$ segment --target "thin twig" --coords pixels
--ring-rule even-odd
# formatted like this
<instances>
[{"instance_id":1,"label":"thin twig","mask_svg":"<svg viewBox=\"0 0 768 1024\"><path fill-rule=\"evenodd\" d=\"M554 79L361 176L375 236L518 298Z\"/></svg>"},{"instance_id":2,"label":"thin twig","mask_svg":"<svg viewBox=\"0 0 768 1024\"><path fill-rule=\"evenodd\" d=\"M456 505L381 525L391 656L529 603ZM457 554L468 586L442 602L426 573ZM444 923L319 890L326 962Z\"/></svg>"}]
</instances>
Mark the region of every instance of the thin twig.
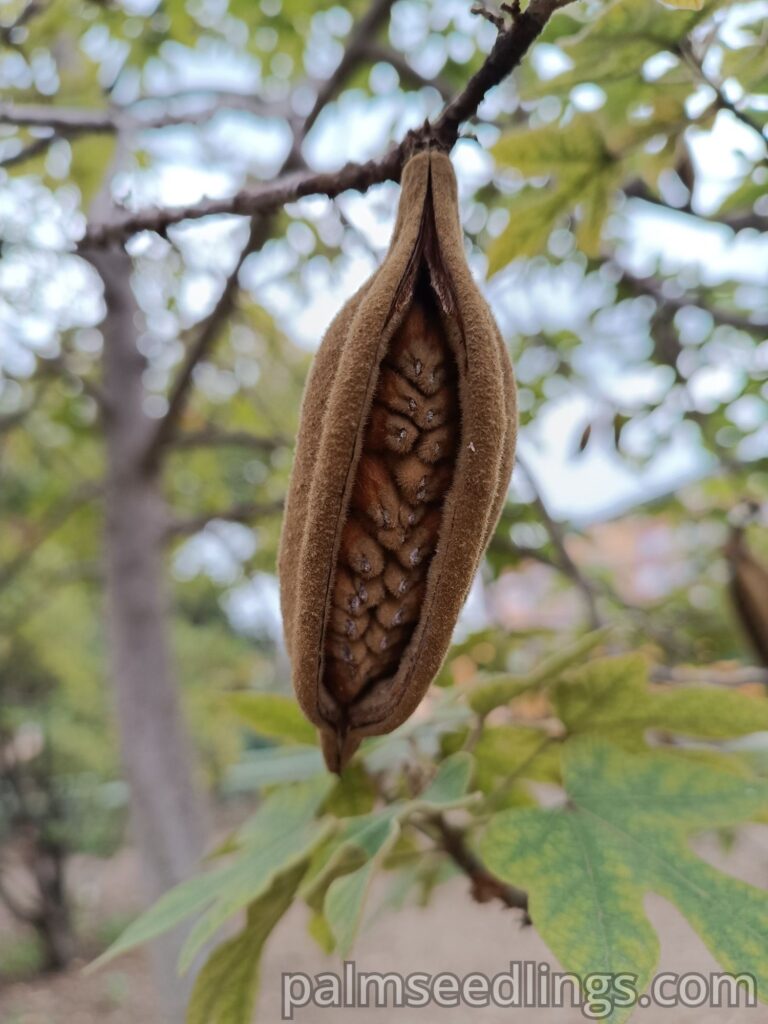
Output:
<instances>
[{"instance_id":1,"label":"thin twig","mask_svg":"<svg viewBox=\"0 0 768 1024\"><path fill-rule=\"evenodd\" d=\"M17 152L0 160L0 167L5 168L9 168L21 164L38 156L47 151L57 137L54 133L46 137L35 139Z\"/></svg>"},{"instance_id":2,"label":"thin twig","mask_svg":"<svg viewBox=\"0 0 768 1024\"><path fill-rule=\"evenodd\" d=\"M605 625L597 606L594 584L584 575L567 550L561 524L555 521L548 509L534 475L524 459L518 454L516 458L516 465L525 475L533 492L533 504L548 534L557 554L560 569L578 588L582 593L587 607L591 628L596 629Z\"/></svg>"},{"instance_id":3,"label":"thin twig","mask_svg":"<svg viewBox=\"0 0 768 1024\"><path fill-rule=\"evenodd\" d=\"M702 306L711 316L716 324L727 326L752 333L764 333L767 325L754 323L746 316L713 306L703 300L703 296L686 294L679 297L673 297L666 294L663 289L663 282L655 276L638 276L623 267L618 267L621 274L619 284L626 284L634 293L651 297L660 305L674 311L693 305Z\"/></svg>"},{"instance_id":4,"label":"thin twig","mask_svg":"<svg viewBox=\"0 0 768 1024\"><path fill-rule=\"evenodd\" d=\"M35 535L25 548L0 567L0 589L8 586L24 568L42 545L57 531L64 526L72 514L89 503L102 493L102 482L95 481L82 484L71 494L68 500L63 501L53 508Z\"/></svg>"},{"instance_id":5,"label":"thin twig","mask_svg":"<svg viewBox=\"0 0 768 1024\"><path fill-rule=\"evenodd\" d=\"M122 240L138 231L151 230L164 234L170 226L184 220L227 214L253 216L272 212L286 204L307 196L320 194L332 198L350 189L365 191L375 184L399 180L404 163L415 150L431 144L448 152L458 139L460 126L474 116L487 93L507 77L521 61L554 12L566 4L560 0L532 0L529 6L505 29L499 32L495 44L482 65L458 95L447 104L435 122L411 131L383 157L363 163L350 162L334 172L298 172L278 177L275 181L252 188L247 188L226 199L207 199L183 207L138 210L117 215L108 223L90 223L81 245L95 246ZM316 104L309 117L316 117Z\"/></svg>"},{"instance_id":6,"label":"thin twig","mask_svg":"<svg viewBox=\"0 0 768 1024\"><path fill-rule=\"evenodd\" d=\"M650 190L643 181L632 181L621 189L627 198L638 199L677 214L682 214L693 217L701 222L725 226L737 233L746 229L752 229L762 233L768 231L768 216L751 211L747 213L722 215L715 214L709 215L698 212L688 203L679 207L672 205Z\"/></svg>"},{"instance_id":7,"label":"thin twig","mask_svg":"<svg viewBox=\"0 0 768 1024\"><path fill-rule=\"evenodd\" d=\"M701 83L712 89L715 95L717 108L729 112L747 127L758 135L763 143L767 141L761 125L727 97L724 92L722 85L706 74L703 64L690 40L683 40L675 48L678 56L685 62ZM768 161L768 154L762 158L762 162Z\"/></svg>"},{"instance_id":8,"label":"thin twig","mask_svg":"<svg viewBox=\"0 0 768 1024\"><path fill-rule=\"evenodd\" d=\"M463 831L449 824L444 817L438 815L430 820L436 829L441 847L470 880L472 897L479 903L485 903L497 899L509 908L522 910L524 914L524 924L532 924L528 911L528 896L523 890L504 882L494 875L467 846Z\"/></svg>"},{"instance_id":9,"label":"thin twig","mask_svg":"<svg viewBox=\"0 0 768 1024\"><path fill-rule=\"evenodd\" d=\"M706 685L720 687L740 687L753 684L768 685L768 669L755 666L739 666L731 668L719 668L670 667L658 665L651 669L650 677L653 682L675 685Z\"/></svg>"},{"instance_id":10,"label":"thin twig","mask_svg":"<svg viewBox=\"0 0 768 1024\"><path fill-rule=\"evenodd\" d=\"M249 235L225 283L216 305L198 327L196 338L190 347L170 391L168 410L160 422L148 445L145 460L148 468L154 468L177 429L185 408L193 378L194 369L213 347L223 326L235 308L240 288L239 280L240 272L247 258L262 248L272 233L275 207L262 211L252 211ZM344 78L352 72L358 61L364 59L365 46L391 10L394 0L375 0L369 13L353 27L341 62L324 86L320 88L312 108L303 123L295 128L292 146L281 170L281 175L304 167L300 146L325 105L331 101L342 84ZM352 53L354 60L346 55Z\"/></svg>"}]
</instances>

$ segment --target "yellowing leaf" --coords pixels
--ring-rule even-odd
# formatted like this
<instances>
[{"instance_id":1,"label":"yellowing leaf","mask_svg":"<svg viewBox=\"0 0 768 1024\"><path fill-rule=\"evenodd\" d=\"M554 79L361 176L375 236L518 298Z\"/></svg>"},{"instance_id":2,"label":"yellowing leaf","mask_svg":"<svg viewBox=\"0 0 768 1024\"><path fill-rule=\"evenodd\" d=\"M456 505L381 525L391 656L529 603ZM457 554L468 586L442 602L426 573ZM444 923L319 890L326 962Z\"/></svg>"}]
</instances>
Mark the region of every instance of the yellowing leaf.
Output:
<instances>
[{"instance_id":1,"label":"yellowing leaf","mask_svg":"<svg viewBox=\"0 0 768 1024\"><path fill-rule=\"evenodd\" d=\"M593 119L586 116L576 117L566 128L555 122L532 129L520 129L503 135L492 151L498 163L503 166L515 168L526 177L553 175L558 178L582 179L585 173L605 162L607 157L602 137Z\"/></svg>"},{"instance_id":2,"label":"yellowing leaf","mask_svg":"<svg viewBox=\"0 0 768 1024\"><path fill-rule=\"evenodd\" d=\"M556 687L553 696L557 713L570 733L600 733L610 737L622 732L625 739L640 742L645 731L653 729L706 739L726 739L768 729L768 700L717 687L693 686L650 689L647 684L647 665L641 656L623 656L594 662L574 672Z\"/></svg>"},{"instance_id":3,"label":"yellowing leaf","mask_svg":"<svg viewBox=\"0 0 768 1024\"><path fill-rule=\"evenodd\" d=\"M564 785L570 802L565 810L528 809L503 811L492 819L482 845L482 855L489 868L501 878L528 891L533 922L564 968L581 976L629 974L637 978L637 994L648 985L658 958L658 940L643 910L645 892L656 891L679 908L727 971L754 975L764 998L768 993L768 894L715 870L689 850L687 834L752 818L768 806L768 790L763 782L752 783L735 774L659 751L636 756L601 742L582 740L568 742L563 752ZM602 1019L618 1024L630 1016L634 1005L621 1002L621 994L615 989L606 993Z\"/></svg>"},{"instance_id":4,"label":"yellowing leaf","mask_svg":"<svg viewBox=\"0 0 768 1024\"><path fill-rule=\"evenodd\" d=\"M537 190L527 189L508 204L510 220L502 235L493 241L488 249L489 273L493 274L517 258L536 256L544 250L550 235L556 225L574 205L575 199L572 192L565 188L552 190L548 189Z\"/></svg>"}]
</instances>

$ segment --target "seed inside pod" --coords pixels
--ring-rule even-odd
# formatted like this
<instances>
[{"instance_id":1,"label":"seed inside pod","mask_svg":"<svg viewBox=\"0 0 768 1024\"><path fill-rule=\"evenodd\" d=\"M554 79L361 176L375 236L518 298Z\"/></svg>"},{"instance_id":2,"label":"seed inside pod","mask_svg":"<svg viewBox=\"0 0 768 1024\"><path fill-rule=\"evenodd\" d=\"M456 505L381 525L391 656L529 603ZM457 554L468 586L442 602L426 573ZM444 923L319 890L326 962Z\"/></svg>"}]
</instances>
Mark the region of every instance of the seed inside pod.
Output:
<instances>
[{"instance_id":1,"label":"seed inside pod","mask_svg":"<svg viewBox=\"0 0 768 1024\"><path fill-rule=\"evenodd\" d=\"M350 516L349 520L345 523L341 538L340 552L343 563L366 580L378 576L383 572L385 564L383 552L377 543L366 531L356 518Z\"/></svg>"},{"instance_id":2,"label":"seed inside pod","mask_svg":"<svg viewBox=\"0 0 768 1024\"><path fill-rule=\"evenodd\" d=\"M326 687L342 705L349 704L394 670L418 620L431 559L437 545L444 501L452 483L457 447L459 407L456 363L426 278L422 278L415 288L412 301L392 339L380 369L378 382L363 438L363 447L352 489L349 517L343 530L333 592L333 611L326 625ZM350 572L381 585L374 601L362 600Z\"/></svg>"},{"instance_id":3,"label":"seed inside pod","mask_svg":"<svg viewBox=\"0 0 768 1024\"><path fill-rule=\"evenodd\" d=\"M391 245L380 267L335 316L314 359L304 395L294 464L288 489L279 552L280 598L294 688L301 710L319 730L323 755L330 770L343 771L364 737L388 734L412 716L439 671L461 608L503 508L514 456L516 424L514 376L500 331L467 266L455 178L448 156L429 140L423 148L418 139L402 173L400 202ZM403 607L411 593L418 595L418 616L411 622L412 606Z\"/></svg>"}]
</instances>

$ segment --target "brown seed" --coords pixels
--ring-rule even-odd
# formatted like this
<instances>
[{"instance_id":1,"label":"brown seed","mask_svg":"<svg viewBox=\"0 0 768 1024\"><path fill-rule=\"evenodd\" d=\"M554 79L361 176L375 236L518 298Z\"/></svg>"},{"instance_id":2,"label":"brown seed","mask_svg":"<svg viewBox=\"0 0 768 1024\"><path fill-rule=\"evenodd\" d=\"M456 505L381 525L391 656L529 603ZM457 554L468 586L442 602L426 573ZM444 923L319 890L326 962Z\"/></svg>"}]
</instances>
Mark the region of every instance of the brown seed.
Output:
<instances>
[{"instance_id":1,"label":"brown seed","mask_svg":"<svg viewBox=\"0 0 768 1024\"><path fill-rule=\"evenodd\" d=\"M389 529L380 529L376 531L376 540L382 547L389 551L393 552L397 551L404 542L408 533L408 529L399 525Z\"/></svg>"},{"instance_id":2,"label":"brown seed","mask_svg":"<svg viewBox=\"0 0 768 1024\"><path fill-rule=\"evenodd\" d=\"M380 575L384 568L384 555L376 542L355 519L349 519L344 525L341 537L340 552L343 562L356 573L367 580Z\"/></svg>"},{"instance_id":3,"label":"brown seed","mask_svg":"<svg viewBox=\"0 0 768 1024\"><path fill-rule=\"evenodd\" d=\"M382 626L379 622L373 621L365 636L365 642L369 650L374 657L379 659L380 671L385 671L385 667L391 663L393 653L401 649L411 632L405 625L399 628Z\"/></svg>"},{"instance_id":4,"label":"brown seed","mask_svg":"<svg viewBox=\"0 0 768 1024\"><path fill-rule=\"evenodd\" d=\"M351 666L359 666L362 660L366 657L367 651L366 645L363 640L353 640L328 632L327 651L332 658Z\"/></svg>"},{"instance_id":5,"label":"brown seed","mask_svg":"<svg viewBox=\"0 0 768 1024\"><path fill-rule=\"evenodd\" d=\"M400 505L400 498L395 484L385 463L375 456L367 455L360 460L352 496L352 508L368 516L376 526L387 528L397 525Z\"/></svg>"},{"instance_id":6,"label":"brown seed","mask_svg":"<svg viewBox=\"0 0 768 1024\"><path fill-rule=\"evenodd\" d=\"M335 606L355 616L364 614L368 608L377 606L385 596L384 584L380 578L367 580L349 573L343 566L339 566L335 577L333 602Z\"/></svg>"},{"instance_id":7,"label":"brown seed","mask_svg":"<svg viewBox=\"0 0 768 1024\"><path fill-rule=\"evenodd\" d=\"M368 613L364 612L354 615L334 605L330 611L329 620L329 628L338 635L353 640L360 639L367 629L370 617Z\"/></svg>"},{"instance_id":8,"label":"brown seed","mask_svg":"<svg viewBox=\"0 0 768 1024\"><path fill-rule=\"evenodd\" d=\"M378 606L375 613L377 622L386 629L392 629L410 624L416 621L419 615L425 587L421 584L405 596L393 597L387 599Z\"/></svg>"},{"instance_id":9,"label":"brown seed","mask_svg":"<svg viewBox=\"0 0 768 1024\"><path fill-rule=\"evenodd\" d=\"M382 368L375 398L376 402L384 405L390 410L407 418L422 428L428 399L423 396L420 391L396 370L386 366Z\"/></svg>"},{"instance_id":10,"label":"brown seed","mask_svg":"<svg viewBox=\"0 0 768 1024\"><path fill-rule=\"evenodd\" d=\"M374 451L385 451L404 454L410 451L419 436L419 431L415 424L408 418L391 411L381 404L375 404L371 413L371 419L366 437L366 443Z\"/></svg>"},{"instance_id":11,"label":"brown seed","mask_svg":"<svg viewBox=\"0 0 768 1024\"><path fill-rule=\"evenodd\" d=\"M388 359L396 369L425 395L433 395L445 384L447 369L443 347L440 343L438 326L427 319L425 308L417 307L403 323L393 339Z\"/></svg>"},{"instance_id":12,"label":"brown seed","mask_svg":"<svg viewBox=\"0 0 768 1024\"><path fill-rule=\"evenodd\" d=\"M363 668L334 658L327 658L325 670L327 683L340 700L350 703L359 695L369 678ZM366 654L366 660L371 661L370 656Z\"/></svg>"},{"instance_id":13,"label":"brown seed","mask_svg":"<svg viewBox=\"0 0 768 1024\"><path fill-rule=\"evenodd\" d=\"M423 580L424 572L420 567L410 568L405 568L396 561L389 561L382 576L388 592L394 597L402 598L415 586Z\"/></svg>"},{"instance_id":14,"label":"brown seed","mask_svg":"<svg viewBox=\"0 0 768 1024\"><path fill-rule=\"evenodd\" d=\"M433 148L413 156L403 170L401 200L392 246L381 268L338 314L318 351L307 386L280 547L281 601L295 690L303 711L320 730L324 756L331 769L341 771L364 736L390 732L414 712L443 661L460 608L500 513L508 485L514 449L515 412L513 375L499 331L466 265L455 184L449 158Z\"/></svg>"},{"instance_id":15,"label":"brown seed","mask_svg":"<svg viewBox=\"0 0 768 1024\"><path fill-rule=\"evenodd\" d=\"M450 484L453 473L453 465L447 461L432 465L423 462L415 455L409 455L399 460L393 468L397 484L408 501L413 504L430 503L442 497Z\"/></svg>"},{"instance_id":16,"label":"brown seed","mask_svg":"<svg viewBox=\"0 0 768 1024\"><path fill-rule=\"evenodd\" d=\"M455 424L446 424L441 427L421 435L415 453L422 462L431 464L453 456L455 452L456 442Z\"/></svg>"},{"instance_id":17,"label":"brown seed","mask_svg":"<svg viewBox=\"0 0 768 1024\"><path fill-rule=\"evenodd\" d=\"M437 546L437 540L441 519L441 510L438 506L429 509L423 520L412 532L398 550L396 554L401 566L409 570L422 565L434 552Z\"/></svg>"}]
</instances>

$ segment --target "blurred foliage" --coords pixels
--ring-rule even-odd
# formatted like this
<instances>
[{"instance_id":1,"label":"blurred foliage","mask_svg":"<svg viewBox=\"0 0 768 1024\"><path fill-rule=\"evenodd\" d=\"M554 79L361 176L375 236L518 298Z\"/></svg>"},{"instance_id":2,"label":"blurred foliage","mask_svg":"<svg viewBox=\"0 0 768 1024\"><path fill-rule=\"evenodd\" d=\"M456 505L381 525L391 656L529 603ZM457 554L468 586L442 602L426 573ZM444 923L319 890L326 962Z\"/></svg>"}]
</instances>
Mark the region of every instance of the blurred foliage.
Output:
<instances>
[{"instance_id":1,"label":"blurred foliage","mask_svg":"<svg viewBox=\"0 0 768 1024\"><path fill-rule=\"evenodd\" d=\"M706 686L651 686L644 656L605 657L606 634L588 634L532 676L479 676L471 685L445 688L439 701L430 697L426 714L387 737L367 740L341 780L327 774L318 756L314 771L277 786L268 768L262 776L266 796L258 812L232 835L207 873L177 887L129 926L96 967L188 918L196 918L179 965L185 971L204 944L237 912L248 909L243 931L218 947L197 979L187 1019L245 1024L252 1019L261 952L272 928L296 900L310 909L309 933L324 949L348 958L361 925L376 920L368 899L372 880L383 872L393 876L385 907L394 912L410 899L423 904L459 867L478 886L476 850L501 880L528 888L533 922L566 970L585 976L626 972L637 976L637 995L649 984L658 958L658 938L642 907L645 889L660 893L677 905L727 971L752 973L765 999L768 983L762 951L768 936L767 894L714 869L689 848L683 836L751 820L767 820L768 779L753 757L750 735L768 727L768 701L764 695ZM280 751L307 749L306 726L293 700L253 695L233 702L231 709L251 725L263 717L266 736L283 744L270 757L281 762ZM617 988L595 993L613 1024L626 1020L633 1008ZM542 781L565 791L562 802L537 806ZM585 939L584 921L608 921L609 933L593 928ZM721 742L742 737L739 753ZM488 642L485 634L471 638L477 648ZM444 717L446 700L455 708L453 718Z\"/></svg>"},{"instance_id":2,"label":"blurred foliage","mask_svg":"<svg viewBox=\"0 0 768 1024\"><path fill-rule=\"evenodd\" d=\"M289 205L272 221L272 237L242 268L236 309L195 375L192 396L162 478L171 514L167 561L174 599L173 638L186 710L208 782L222 793L274 787L259 813L227 846L241 852L133 927L122 947L182 915L205 911L199 934L210 936L225 919L222 891L250 912L242 933L221 947L199 979L196 1014L230 1023L246 1019L266 932L297 894L311 909L311 934L325 948L351 946L373 875L392 872L391 904L427 900L455 868L435 833L435 819L453 807L474 844L488 815L495 816L486 848L500 874L531 886L536 922L565 965L602 964L573 922L551 915L530 850L543 815L533 783L553 785L573 800L557 828L577 830L584 806L603 809L590 842L603 846L607 802L624 800L619 762L636 756L660 844L668 788L702 782L687 795L680 822L698 828L708 792L738 820L751 817L766 768L763 750L727 753L720 741L764 727L763 693L648 686L644 661L598 661L569 674L604 637L583 638L582 625L590 616L611 624L612 650L634 650L655 666L708 664L726 675L752 656L730 604L725 546L733 511L744 498L768 503L768 308L765 285L767 54L762 3L680 2L678 10L646 0L584 0L556 15L515 76L488 96L456 152L467 246L473 270L482 277L518 370L522 446L533 468L555 438L578 470L597 457L639 480L682 445L696 479L674 479L666 494L640 487L630 506L601 523L557 522L546 512L547 485L518 472L484 569L480 590L492 623L482 632L460 632L424 716L389 738L369 741L345 780L329 782L306 725L283 697L289 675L280 642L273 572L280 517L311 339L379 258L398 194L391 185L331 202L318 196ZM129 208L225 195L275 175L290 149L291 132L342 55L345 36L368 5L296 0L115 0L10 1L0 11L0 84L6 104L123 119L120 148L111 132L0 121L0 732L4 746L39 737L28 767L63 792L59 826L73 849L108 849L121 791L105 677L101 484L105 471L98 400L103 348L101 291L91 267L73 251L90 206L105 184ZM310 167L378 154L465 84L493 45L494 30L462 0L398 0L387 27L309 134L302 151ZM159 418L196 328L213 307L244 239L241 219L221 218L130 241L147 411ZM657 941L624 885L607 893L625 903L647 974ZM747 951L720 941L698 904L688 911L722 963L753 966ZM257 840L293 811L280 858ZM564 842L549 867L573 887L573 848ZM758 521L748 529L751 550L768 560L767 533ZM732 880L706 874L714 890L738 905ZM724 181L710 158L713 144L728 150ZM765 938L764 900L749 890L759 922ZM523 593L506 612L505 597L516 580ZM674 235L688 246L683 255L666 241ZM706 869L687 852L693 873Z\"/></svg>"}]
</instances>

